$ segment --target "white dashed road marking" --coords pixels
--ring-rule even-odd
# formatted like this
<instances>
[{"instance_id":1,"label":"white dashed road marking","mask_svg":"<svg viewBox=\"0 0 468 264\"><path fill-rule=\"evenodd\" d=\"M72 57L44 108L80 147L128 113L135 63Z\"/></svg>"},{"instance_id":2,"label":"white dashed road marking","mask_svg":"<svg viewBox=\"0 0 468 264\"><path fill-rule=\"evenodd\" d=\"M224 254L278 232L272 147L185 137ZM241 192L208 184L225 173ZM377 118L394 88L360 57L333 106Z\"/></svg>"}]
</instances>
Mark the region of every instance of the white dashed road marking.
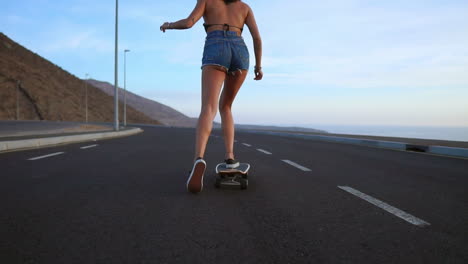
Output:
<instances>
[{"instance_id":1,"label":"white dashed road marking","mask_svg":"<svg viewBox=\"0 0 468 264\"><path fill-rule=\"evenodd\" d=\"M82 147L79 149L86 149L95 147L99 146L96 144L95 145L91 145Z\"/></svg>"},{"instance_id":2,"label":"white dashed road marking","mask_svg":"<svg viewBox=\"0 0 468 264\"><path fill-rule=\"evenodd\" d=\"M251 147L252 145L246 143L242 143L244 146Z\"/></svg>"},{"instance_id":3,"label":"white dashed road marking","mask_svg":"<svg viewBox=\"0 0 468 264\"><path fill-rule=\"evenodd\" d=\"M337 187L360 198L386 211L412 224L421 227L426 226L431 224L429 223L405 212L386 203L370 196L363 193L350 187L344 186L339 186Z\"/></svg>"},{"instance_id":4,"label":"white dashed road marking","mask_svg":"<svg viewBox=\"0 0 468 264\"><path fill-rule=\"evenodd\" d=\"M56 152L58 153L54 153L42 156L32 158L28 159L28 160L32 161L41 159L50 157L60 155L65 153L63 152Z\"/></svg>"},{"instance_id":5,"label":"white dashed road marking","mask_svg":"<svg viewBox=\"0 0 468 264\"><path fill-rule=\"evenodd\" d=\"M307 168L296 163L289 160L281 160L284 162L301 170L306 171L311 171L311 170Z\"/></svg>"},{"instance_id":6,"label":"white dashed road marking","mask_svg":"<svg viewBox=\"0 0 468 264\"><path fill-rule=\"evenodd\" d=\"M262 149L257 149L257 151L261 152L268 155L272 155L272 153Z\"/></svg>"}]
</instances>

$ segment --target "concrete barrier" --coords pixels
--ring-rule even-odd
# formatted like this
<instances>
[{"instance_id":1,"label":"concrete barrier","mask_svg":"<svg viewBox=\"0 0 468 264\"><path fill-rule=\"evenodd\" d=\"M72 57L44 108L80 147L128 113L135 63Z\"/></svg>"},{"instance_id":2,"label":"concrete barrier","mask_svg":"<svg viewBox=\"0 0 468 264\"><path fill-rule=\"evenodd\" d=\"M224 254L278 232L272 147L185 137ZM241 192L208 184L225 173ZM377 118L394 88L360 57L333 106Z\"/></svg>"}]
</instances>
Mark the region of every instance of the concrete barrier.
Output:
<instances>
[{"instance_id":1,"label":"concrete barrier","mask_svg":"<svg viewBox=\"0 0 468 264\"><path fill-rule=\"evenodd\" d=\"M441 146L429 146L427 152L435 154L442 155L455 156L468 158L468 149L464 148L445 147Z\"/></svg>"},{"instance_id":2,"label":"concrete barrier","mask_svg":"<svg viewBox=\"0 0 468 264\"><path fill-rule=\"evenodd\" d=\"M31 139L18 140L4 141L0 141L0 153L3 152L36 148L65 144L82 142L107 139L128 136L143 132L143 130L139 128L134 128L130 129L116 132L104 132L84 134L70 135L66 136L48 137L39 138Z\"/></svg>"},{"instance_id":3,"label":"concrete barrier","mask_svg":"<svg viewBox=\"0 0 468 264\"><path fill-rule=\"evenodd\" d=\"M314 135L305 134L287 133L280 132L262 131L253 131L242 130L245 132L259 134L263 134L279 136L285 137L306 139L324 141L341 143L350 144L361 145L373 147L379 147L383 148L407 151L411 151L424 152L433 154L449 156L456 157L468 158L468 148L459 148L440 146L423 146L402 142L385 141L377 140L362 139L341 137L334 136Z\"/></svg>"}]
</instances>

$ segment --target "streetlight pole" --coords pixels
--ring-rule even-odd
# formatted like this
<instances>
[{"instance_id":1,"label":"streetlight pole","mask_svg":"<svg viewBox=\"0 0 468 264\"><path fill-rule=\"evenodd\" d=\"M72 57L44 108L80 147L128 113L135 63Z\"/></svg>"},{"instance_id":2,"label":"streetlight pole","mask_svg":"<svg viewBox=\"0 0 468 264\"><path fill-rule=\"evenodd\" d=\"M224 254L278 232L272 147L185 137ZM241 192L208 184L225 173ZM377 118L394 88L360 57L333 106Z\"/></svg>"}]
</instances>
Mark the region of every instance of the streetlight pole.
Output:
<instances>
[{"instance_id":1,"label":"streetlight pole","mask_svg":"<svg viewBox=\"0 0 468 264\"><path fill-rule=\"evenodd\" d=\"M124 52L124 126L125 128L127 123L126 114L126 93L127 95L126 88L126 53L131 51L129 49L125 49Z\"/></svg>"},{"instance_id":2,"label":"streetlight pole","mask_svg":"<svg viewBox=\"0 0 468 264\"><path fill-rule=\"evenodd\" d=\"M88 74L86 74L85 85L85 111L86 123L88 123L88 101L87 84Z\"/></svg>"},{"instance_id":3,"label":"streetlight pole","mask_svg":"<svg viewBox=\"0 0 468 264\"><path fill-rule=\"evenodd\" d=\"M119 121L118 102L119 104L118 97L118 0L116 0L115 21L115 65L114 74L115 76L114 83L114 129L115 131L119 131Z\"/></svg>"}]
</instances>

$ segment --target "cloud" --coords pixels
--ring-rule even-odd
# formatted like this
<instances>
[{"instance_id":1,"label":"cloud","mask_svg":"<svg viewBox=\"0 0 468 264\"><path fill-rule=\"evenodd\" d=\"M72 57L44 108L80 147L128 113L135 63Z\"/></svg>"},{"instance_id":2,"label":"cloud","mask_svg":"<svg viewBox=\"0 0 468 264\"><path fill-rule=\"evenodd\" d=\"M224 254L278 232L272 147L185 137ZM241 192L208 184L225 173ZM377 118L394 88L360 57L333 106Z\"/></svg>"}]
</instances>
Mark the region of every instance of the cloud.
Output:
<instances>
[{"instance_id":1,"label":"cloud","mask_svg":"<svg viewBox=\"0 0 468 264\"><path fill-rule=\"evenodd\" d=\"M200 90L184 91L171 91L167 90L165 91L158 91L146 92L142 94L144 96L153 100L171 107L181 112L190 117L195 117L199 115L200 107ZM186 103L191 102L193 103Z\"/></svg>"},{"instance_id":2,"label":"cloud","mask_svg":"<svg viewBox=\"0 0 468 264\"><path fill-rule=\"evenodd\" d=\"M91 50L99 52L112 52L114 48L112 41L106 39L102 39L95 30L85 30L80 31L62 32L54 34L49 38L42 44L40 50L50 53L53 52L71 52L79 50Z\"/></svg>"},{"instance_id":3,"label":"cloud","mask_svg":"<svg viewBox=\"0 0 468 264\"><path fill-rule=\"evenodd\" d=\"M468 68L468 52L453 52L452 49L445 50L441 47L434 47L420 48L416 46L398 48L384 47L365 54L351 54L341 57L316 56L312 55L296 58L266 58L265 65L271 62L274 69L272 73L268 75L272 83L312 85L326 85L353 88L406 87L410 88L442 86L468 86L468 76L466 72ZM275 69L276 65L281 65L283 67ZM300 65L305 65L301 69Z\"/></svg>"},{"instance_id":4,"label":"cloud","mask_svg":"<svg viewBox=\"0 0 468 264\"><path fill-rule=\"evenodd\" d=\"M22 25L27 24L31 22L30 20L24 17L16 15L9 14L4 17L6 24L17 25Z\"/></svg>"},{"instance_id":5,"label":"cloud","mask_svg":"<svg viewBox=\"0 0 468 264\"><path fill-rule=\"evenodd\" d=\"M273 5L261 11L256 17L264 27L260 26L264 41L264 56L263 63L266 81L273 85L281 86L288 85L308 85L337 86L351 88L373 88L394 86L403 87L468 86L468 75L463 73L468 70L468 35L465 34L468 27L468 18L463 14L468 8L446 5L442 6L430 5L422 7L412 4L403 8L400 4L385 3L374 5L361 1L330 1L317 3L300 1L296 1L288 6L286 14L282 5ZM282 14L282 19L278 19L273 14ZM294 13L294 19L289 19Z\"/></svg>"},{"instance_id":6,"label":"cloud","mask_svg":"<svg viewBox=\"0 0 468 264\"><path fill-rule=\"evenodd\" d=\"M201 66L202 53L203 49L203 43L187 42L180 42L170 47L166 47L166 58L169 63L180 65L195 66Z\"/></svg>"},{"instance_id":7,"label":"cloud","mask_svg":"<svg viewBox=\"0 0 468 264\"><path fill-rule=\"evenodd\" d=\"M158 25L157 26L161 25L163 21L163 17L161 16L155 15L155 9L152 8L147 6L136 6L133 2L132 5L124 8L120 11L120 17L125 20L133 20L145 23L149 23L153 25L154 26Z\"/></svg>"}]
</instances>

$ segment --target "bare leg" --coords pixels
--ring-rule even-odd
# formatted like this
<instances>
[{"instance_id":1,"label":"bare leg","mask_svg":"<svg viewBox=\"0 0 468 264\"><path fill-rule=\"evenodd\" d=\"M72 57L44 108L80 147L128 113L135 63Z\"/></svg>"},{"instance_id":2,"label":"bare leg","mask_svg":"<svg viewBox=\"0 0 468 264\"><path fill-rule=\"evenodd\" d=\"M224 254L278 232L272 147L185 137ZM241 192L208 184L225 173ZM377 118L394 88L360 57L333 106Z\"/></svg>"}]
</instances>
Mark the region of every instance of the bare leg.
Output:
<instances>
[{"instance_id":1,"label":"bare leg","mask_svg":"<svg viewBox=\"0 0 468 264\"><path fill-rule=\"evenodd\" d=\"M232 104L235 98L247 75L247 70L241 71L236 71L234 75L230 74L227 74L222 94L220 100L219 108L222 120L222 126L226 150L225 159L234 159L234 152L233 148L234 142L234 123L231 110Z\"/></svg>"},{"instance_id":2,"label":"bare leg","mask_svg":"<svg viewBox=\"0 0 468 264\"><path fill-rule=\"evenodd\" d=\"M212 129L212 124L217 112L218 100L222 84L226 77L226 73L222 68L214 66L205 66L202 71L202 103L201 110L197 125L196 133L195 154L194 158L203 157L205 152L207 142Z\"/></svg>"}]
</instances>

